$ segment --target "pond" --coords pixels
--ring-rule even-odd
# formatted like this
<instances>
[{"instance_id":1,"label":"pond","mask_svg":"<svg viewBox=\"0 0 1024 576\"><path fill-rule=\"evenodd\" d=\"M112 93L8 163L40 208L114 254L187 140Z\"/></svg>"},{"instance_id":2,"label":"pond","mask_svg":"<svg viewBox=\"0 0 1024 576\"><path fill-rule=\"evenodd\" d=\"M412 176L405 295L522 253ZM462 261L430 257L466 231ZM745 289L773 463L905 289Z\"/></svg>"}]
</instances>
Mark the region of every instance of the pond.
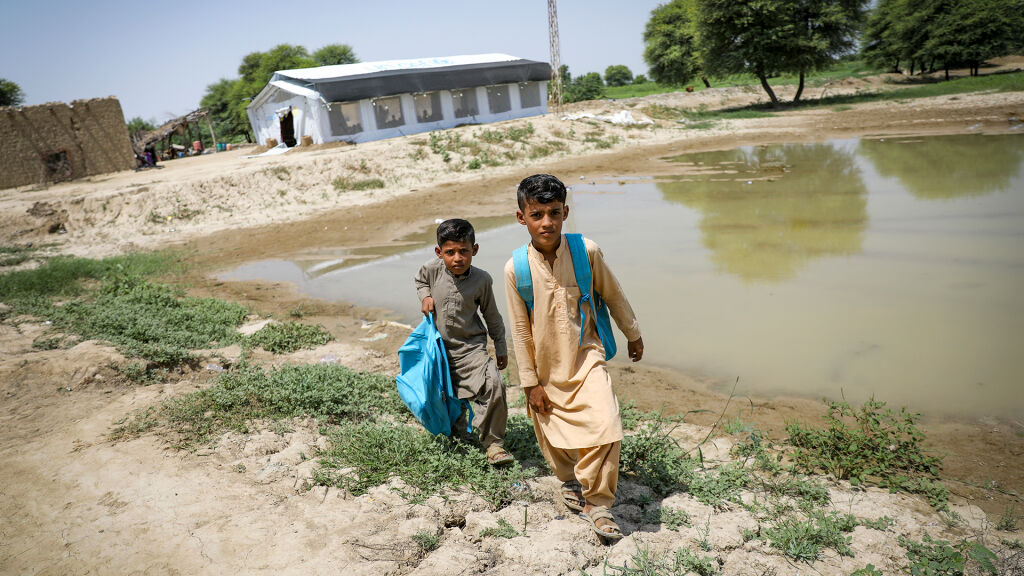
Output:
<instances>
[{"instance_id":1,"label":"pond","mask_svg":"<svg viewBox=\"0 0 1024 576\"><path fill-rule=\"evenodd\" d=\"M644 361L712 379L727 391L738 377L740 394L825 396L859 402L871 397L930 413L1024 417L1022 344L1024 325L1024 136L961 135L936 137L834 140L823 143L760 146L668 158L678 168L671 177L571 182L569 231L581 231L599 243L640 318L646 349ZM419 266L433 255L433 230L426 230L383 257L369 258L357 251L322 254L315 258L253 262L220 276L224 279L289 281L310 297L389 309L411 324L417 321L419 306L411 281ZM480 251L473 263L495 276L500 306L503 310L502 270L513 249L529 239L512 214L474 220Z\"/></svg>"}]
</instances>

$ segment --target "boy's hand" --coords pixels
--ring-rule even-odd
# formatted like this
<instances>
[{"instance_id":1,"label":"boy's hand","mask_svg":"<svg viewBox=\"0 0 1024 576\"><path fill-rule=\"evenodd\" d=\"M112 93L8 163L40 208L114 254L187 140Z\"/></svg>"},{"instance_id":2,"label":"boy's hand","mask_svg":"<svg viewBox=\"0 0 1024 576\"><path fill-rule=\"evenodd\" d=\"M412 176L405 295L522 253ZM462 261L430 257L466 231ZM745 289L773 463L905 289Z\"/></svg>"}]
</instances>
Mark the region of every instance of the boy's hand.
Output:
<instances>
[{"instance_id":1,"label":"boy's hand","mask_svg":"<svg viewBox=\"0 0 1024 576\"><path fill-rule=\"evenodd\" d=\"M627 348L630 359L634 362L637 362L641 360L643 355L644 349L642 338L638 338L638 339L627 344Z\"/></svg>"},{"instance_id":2,"label":"boy's hand","mask_svg":"<svg viewBox=\"0 0 1024 576\"><path fill-rule=\"evenodd\" d=\"M421 311L425 317L429 315L429 314L434 312L434 301L432 297L428 296L422 300Z\"/></svg>"},{"instance_id":3,"label":"boy's hand","mask_svg":"<svg viewBox=\"0 0 1024 576\"><path fill-rule=\"evenodd\" d=\"M499 370L503 370L507 367L508 361L508 355L500 355L496 357L496 363Z\"/></svg>"},{"instance_id":4,"label":"boy's hand","mask_svg":"<svg viewBox=\"0 0 1024 576\"><path fill-rule=\"evenodd\" d=\"M546 415L552 412L551 404L548 396L542 385L537 385L529 388L527 396L530 407L536 412L542 415Z\"/></svg>"}]
</instances>

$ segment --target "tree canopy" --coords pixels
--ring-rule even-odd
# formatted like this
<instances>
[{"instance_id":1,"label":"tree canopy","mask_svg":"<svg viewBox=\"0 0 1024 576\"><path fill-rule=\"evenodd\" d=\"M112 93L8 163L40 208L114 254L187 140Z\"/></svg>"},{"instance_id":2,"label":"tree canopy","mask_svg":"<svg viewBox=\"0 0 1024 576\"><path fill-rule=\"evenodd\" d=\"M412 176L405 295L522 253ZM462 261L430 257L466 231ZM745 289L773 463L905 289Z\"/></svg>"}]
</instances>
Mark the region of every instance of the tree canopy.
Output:
<instances>
[{"instance_id":1,"label":"tree canopy","mask_svg":"<svg viewBox=\"0 0 1024 576\"><path fill-rule=\"evenodd\" d=\"M862 55L870 63L899 71L906 67L909 71L942 68L948 71L951 66L967 65L975 75L981 63L988 59L1005 55L1024 48L1024 0L880 0L869 17L863 38Z\"/></svg>"},{"instance_id":2,"label":"tree canopy","mask_svg":"<svg viewBox=\"0 0 1024 576\"><path fill-rule=\"evenodd\" d=\"M244 137L251 140L251 129L245 109L266 85L276 71L282 70L308 68L315 66L358 62L353 49L346 44L331 44L319 49L311 56L305 47L281 43L265 52L253 52L246 55L239 66L237 79L222 79L208 86L200 104L207 109L219 135L226 139Z\"/></svg>"},{"instance_id":3,"label":"tree canopy","mask_svg":"<svg viewBox=\"0 0 1024 576\"><path fill-rule=\"evenodd\" d=\"M686 84L699 74L701 68L697 52L696 31L696 0L672 0L653 9L643 35L645 46L643 58L648 65L651 78L660 84L671 85L679 85Z\"/></svg>"},{"instance_id":4,"label":"tree canopy","mask_svg":"<svg viewBox=\"0 0 1024 576\"><path fill-rule=\"evenodd\" d=\"M783 72L799 73L800 83L794 100L798 100L802 92L804 73L830 65L835 59L851 50L864 17L867 0L755 0L740 2L733 0L699 0L698 32L702 61L710 73L720 75L746 72L755 75L774 104L779 101L768 82L768 77Z\"/></svg>"},{"instance_id":5,"label":"tree canopy","mask_svg":"<svg viewBox=\"0 0 1024 576\"><path fill-rule=\"evenodd\" d=\"M611 65L606 68L604 77L604 81L607 86L624 86L630 84L634 78L632 72L626 65Z\"/></svg>"},{"instance_id":6,"label":"tree canopy","mask_svg":"<svg viewBox=\"0 0 1024 576\"><path fill-rule=\"evenodd\" d=\"M24 103L24 94L19 85L14 82L0 77L0 106L19 106Z\"/></svg>"},{"instance_id":7,"label":"tree canopy","mask_svg":"<svg viewBox=\"0 0 1024 576\"><path fill-rule=\"evenodd\" d=\"M346 44L333 44L322 47L311 55L317 66L352 64L359 62L352 47Z\"/></svg>"}]
</instances>

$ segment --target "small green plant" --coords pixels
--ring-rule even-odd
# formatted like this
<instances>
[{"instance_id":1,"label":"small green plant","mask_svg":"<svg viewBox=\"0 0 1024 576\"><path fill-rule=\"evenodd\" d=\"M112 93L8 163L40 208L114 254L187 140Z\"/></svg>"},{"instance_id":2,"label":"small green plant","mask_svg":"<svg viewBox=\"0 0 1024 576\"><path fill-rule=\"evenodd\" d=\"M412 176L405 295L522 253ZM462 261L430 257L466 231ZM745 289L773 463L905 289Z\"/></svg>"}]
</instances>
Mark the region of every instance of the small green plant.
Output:
<instances>
[{"instance_id":1,"label":"small green plant","mask_svg":"<svg viewBox=\"0 0 1024 576\"><path fill-rule=\"evenodd\" d=\"M718 470L706 470L701 474L694 474L690 481L689 491L699 501L719 509L725 508L729 502L736 503L741 503L740 493L742 489L748 486L752 479L749 471L736 463L722 465Z\"/></svg>"},{"instance_id":2,"label":"small green plant","mask_svg":"<svg viewBox=\"0 0 1024 576\"><path fill-rule=\"evenodd\" d=\"M482 166L481 162L479 158L474 158L466 165L467 169L473 170L480 169Z\"/></svg>"},{"instance_id":3,"label":"small green plant","mask_svg":"<svg viewBox=\"0 0 1024 576\"><path fill-rule=\"evenodd\" d=\"M663 524L670 530L676 531L681 527L691 525L691 518L689 513L684 510L670 507L662 507L648 511L644 514L644 521L653 524Z\"/></svg>"},{"instance_id":4,"label":"small green plant","mask_svg":"<svg viewBox=\"0 0 1024 576\"><path fill-rule=\"evenodd\" d=\"M962 553L944 540L934 540L926 533L920 542L913 541L901 535L897 540L900 545L906 549L910 567L910 571L913 576L963 576L966 560Z\"/></svg>"},{"instance_id":5,"label":"small green plant","mask_svg":"<svg viewBox=\"0 0 1024 576\"><path fill-rule=\"evenodd\" d=\"M884 531L895 524L895 520L887 516L883 516L873 520L867 519L858 519L859 524L867 528L880 531Z\"/></svg>"},{"instance_id":6,"label":"small green plant","mask_svg":"<svg viewBox=\"0 0 1024 576\"><path fill-rule=\"evenodd\" d=\"M1020 517L1016 510L1016 504L1011 504L1005 508L998 521L997 520L996 528L1002 531L1013 532L1017 531L1019 525Z\"/></svg>"},{"instance_id":7,"label":"small green plant","mask_svg":"<svg viewBox=\"0 0 1024 576\"><path fill-rule=\"evenodd\" d=\"M839 479L847 479L855 485L872 480L891 489L924 493L934 505L944 506L946 491L937 480L942 458L926 454L922 447L925 437L917 426L920 415L901 409L898 413L884 407L885 403L871 399L856 410L845 402L829 402L825 429L809 428L797 423L789 423L786 428L790 436L790 443L795 447L794 458L796 467L806 472L823 471Z\"/></svg>"},{"instance_id":8,"label":"small green plant","mask_svg":"<svg viewBox=\"0 0 1024 576\"><path fill-rule=\"evenodd\" d=\"M433 531L427 530L423 530L416 533L412 536L412 540L422 554L428 553L434 550L439 546L440 540L440 535Z\"/></svg>"},{"instance_id":9,"label":"small green plant","mask_svg":"<svg viewBox=\"0 0 1024 576\"><path fill-rule=\"evenodd\" d=\"M718 573L719 565L713 557L701 557L684 548L677 549L671 556L666 553L652 552L646 544L637 549L626 563L620 566L605 564L605 574L609 574L608 569L614 570L613 574L620 576L684 576L690 574L696 574L700 576L712 576Z\"/></svg>"},{"instance_id":10,"label":"small green plant","mask_svg":"<svg viewBox=\"0 0 1024 576\"><path fill-rule=\"evenodd\" d=\"M728 420L723 424L722 429L725 433L730 435L741 434L748 435L754 432L753 426L744 422L741 417L738 416L732 420Z\"/></svg>"},{"instance_id":11,"label":"small green plant","mask_svg":"<svg viewBox=\"0 0 1024 576\"><path fill-rule=\"evenodd\" d=\"M292 321L285 323L270 323L255 333L247 339L247 343L253 346L262 348L267 351L276 354L287 354L303 348L313 348L331 341L335 338L320 325L314 325L304 324Z\"/></svg>"},{"instance_id":12,"label":"small green plant","mask_svg":"<svg viewBox=\"0 0 1024 576\"><path fill-rule=\"evenodd\" d=\"M872 564L868 564L863 568L861 568L854 571L850 576L884 576L882 572L876 568Z\"/></svg>"},{"instance_id":13,"label":"small green plant","mask_svg":"<svg viewBox=\"0 0 1024 576\"><path fill-rule=\"evenodd\" d=\"M811 563L820 557L822 549L829 548L844 556L853 556L850 546L851 538L845 534L854 530L857 524L856 518L851 515L832 512L826 513L820 510L812 510L804 519L788 516L782 517L763 530L763 537L767 539L772 547L777 549L795 560Z\"/></svg>"},{"instance_id":14,"label":"small green plant","mask_svg":"<svg viewBox=\"0 0 1024 576\"><path fill-rule=\"evenodd\" d=\"M498 527L488 527L481 531L480 536L485 538L489 537L493 537L510 539L521 535L513 526L503 519L498 519L497 523Z\"/></svg>"},{"instance_id":15,"label":"small green plant","mask_svg":"<svg viewBox=\"0 0 1024 576\"><path fill-rule=\"evenodd\" d=\"M698 534L700 548L705 551L711 551L712 547L710 540L710 524L711 518L709 515L703 527L699 527L696 529Z\"/></svg>"},{"instance_id":16,"label":"small green plant","mask_svg":"<svg viewBox=\"0 0 1024 576\"><path fill-rule=\"evenodd\" d=\"M687 488L700 464L686 453L665 429L664 422L660 419L648 422L639 427L635 434L626 435L622 442L620 460L623 471L633 477L636 481L649 487L657 494L664 495Z\"/></svg>"},{"instance_id":17,"label":"small green plant","mask_svg":"<svg viewBox=\"0 0 1024 576\"><path fill-rule=\"evenodd\" d=\"M379 178L355 179L348 177L337 177L332 182L334 189L339 192L355 190L356 191L361 191L384 188L385 184L383 180Z\"/></svg>"}]
</instances>

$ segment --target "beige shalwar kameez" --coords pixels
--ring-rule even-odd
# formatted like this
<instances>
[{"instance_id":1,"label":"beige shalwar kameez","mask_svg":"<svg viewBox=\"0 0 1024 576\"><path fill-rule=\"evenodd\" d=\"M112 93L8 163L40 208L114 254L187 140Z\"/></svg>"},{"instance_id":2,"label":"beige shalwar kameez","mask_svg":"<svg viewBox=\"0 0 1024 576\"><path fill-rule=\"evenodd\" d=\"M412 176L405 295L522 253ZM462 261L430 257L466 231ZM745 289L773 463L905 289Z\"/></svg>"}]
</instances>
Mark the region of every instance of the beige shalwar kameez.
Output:
<instances>
[{"instance_id":1,"label":"beige shalwar kameez","mask_svg":"<svg viewBox=\"0 0 1024 576\"><path fill-rule=\"evenodd\" d=\"M567 241L563 234L553 266L530 244L528 254L533 285L534 309L531 315L517 292L514 266L511 259L505 266L505 277L508 311L521 384L525 389L542 384L551 402L552 413L541 415L528 408L542 452L557 477L564 482L577 479L583 487L583 496L593 505L612 506L617 485L619 445L623 435L618 406L605 365L604 350L588 308L581 344L580 316L578 305L580 294ZM604 261L600 248L589 239L584 239L592 268L593 288L606 302L612 317L629 342L641 337L638 322L617 280Z\"/></svg>"}]
</instances>

